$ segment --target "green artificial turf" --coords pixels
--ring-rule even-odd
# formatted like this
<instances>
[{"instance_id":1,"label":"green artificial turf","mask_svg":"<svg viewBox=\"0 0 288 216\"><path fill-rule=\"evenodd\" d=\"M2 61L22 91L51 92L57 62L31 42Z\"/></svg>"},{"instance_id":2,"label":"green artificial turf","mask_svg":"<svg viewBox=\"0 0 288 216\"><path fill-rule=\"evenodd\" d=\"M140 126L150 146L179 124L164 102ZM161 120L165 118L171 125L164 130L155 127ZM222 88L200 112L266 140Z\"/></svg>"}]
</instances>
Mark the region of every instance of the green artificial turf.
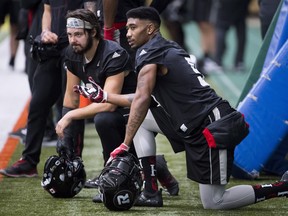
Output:
<instances>
[{"instance_id":1,"label":"green artificial turf","mask_svg":"<svg viewBox=\"0 0 288 216\"><path fill-rule=\"evenodd\" d=\"M176 197L172 197L163 192L164 207L159 208L139 207L132 207L129 211L121 212L112 212L105 208L103 204L96 204L92 202L92 197L97 193L97 189L84 189L77 195L73 198L67 199L56 199L42 189L40 184L42 176L44 164L48 157L56 153L55 147L42 147L41 161L38 167L39 177L35 178L8 178L4 177L0 183L0 216L45 215L67 215L71 216L76 215L115 215L119 216L124 215L184 215L195 215L199 216L218 215L224 216L241 215L257 216L286 215L288 210L287 199L283 198L273 199L236 210L204 210L201 204L198 191L198 185L186 177L185 155L182 153L174 154L170 146L166 140L162 135L157 135L157 150L159 154L164 154L171 171L180 183L180 194ZM103 166L102 149L99 139L95 131L93 124L87 124L85 134L85 146L83 154L83 158L88 179L99 174ZM228 187L238 184L254 184L275 181L277 177L266 177L256 181L248 181L231 179ZM19 159L22 150L24 146L20 143L10 162L10 164Z\"/></svg>"}]
</instances>

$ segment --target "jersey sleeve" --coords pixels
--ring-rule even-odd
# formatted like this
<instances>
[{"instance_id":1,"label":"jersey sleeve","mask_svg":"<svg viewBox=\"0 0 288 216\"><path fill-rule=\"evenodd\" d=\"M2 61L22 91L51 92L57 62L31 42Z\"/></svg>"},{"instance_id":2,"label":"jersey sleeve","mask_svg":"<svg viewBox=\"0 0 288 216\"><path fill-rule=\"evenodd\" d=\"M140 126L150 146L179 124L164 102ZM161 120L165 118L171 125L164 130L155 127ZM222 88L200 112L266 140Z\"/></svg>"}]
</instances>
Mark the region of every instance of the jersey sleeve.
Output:
<instances>
[{"instance_id":1,"label":"jersey sleeve","mask_svg":"<svg viewBox=\"0 0 288 216\"><path fill-rule=\"evenodd\" d=\"M132 64L129 55L126 50L122 49L118 49L108 55L107 56L104 62L103 69L104 70L107 77L117 74L124 71L130 70L134 69L132 68Z\"/></svg>"},{"instance_id":2,"label":"jersey sleeve","mask_svg":"<svg viewBox=\"0 0 288 216\"><path fill-rule=\"evenodd\" d=\"M137 50L136 57L136 62L135 66L137 74L141 69L141 68L147 64L164 64L165 58L164 60L165 53L167 49L170 45L169 42L167 45L167 41L163 40L163 38L159 35L158 35L142 47L141 47Z\"/></svg>"},{"instance_id":3,"label":"jersey sleeve","mask_svg":"<svg viewBox=\"0 0 288 216\"><path fill-rule=\"evenodd\" d=\"M163 51L161 49L149 48L151 49L147 50L147 53L142 55L143 56L138 56L136 60L136 72L139 73L139 72L143 66L145 66L147 64L163 64Z\"/></svg>"}]
</instances>

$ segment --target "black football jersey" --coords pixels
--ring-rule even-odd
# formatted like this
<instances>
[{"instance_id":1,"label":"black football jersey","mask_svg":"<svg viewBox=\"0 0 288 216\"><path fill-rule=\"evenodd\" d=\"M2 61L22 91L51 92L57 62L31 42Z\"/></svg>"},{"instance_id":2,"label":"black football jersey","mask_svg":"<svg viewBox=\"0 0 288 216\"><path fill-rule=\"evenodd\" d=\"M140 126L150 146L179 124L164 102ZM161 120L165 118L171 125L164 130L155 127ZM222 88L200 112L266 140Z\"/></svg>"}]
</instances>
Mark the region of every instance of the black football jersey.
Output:
<instances>
[{"instance_id":1,"label":"black football jersey","mask_svg":"<svg viewBox=\"0 0 288 216\"><path fill-rule=\"evenodd\" d=\"M106 40L100 39L96 52L93 58L89 63L85 64L83 55L77 54L74 52L72 47L68 46L66 53L66 58L65 65L67 69L82 80L85 84L89 83L88 78L90 76L94 79L96 83L100 85L103 88L107 77L126 71L130 71L129 75L125 77L122 93L130 93L135 92L136 82L136 74L132 69L132 65L130 60L129 55L126 50L122 48L119 44L113 41Z\"/></svg>"},{"instance_id":2,"label":"black football jersey","mask_svg":"<svg viewBox=\"0 0 288 216\"><path fill-rule=\"evenodd\" d=\"M184 136L191 133L194 129L200 126L202 122L213 108L223 100L221 99L209 85L209 84L204 81L203 76L196 68L194 64L191 60L189 54L176 43L165 39L159 33L148 42L138 49L136 55L136 71L138 74L142 67L148 64L164 65L168 70L166 75L157 75L156 83L152 94L155 99L163 108L171 120L175 130Z\"/></svg>"}]
</instances>

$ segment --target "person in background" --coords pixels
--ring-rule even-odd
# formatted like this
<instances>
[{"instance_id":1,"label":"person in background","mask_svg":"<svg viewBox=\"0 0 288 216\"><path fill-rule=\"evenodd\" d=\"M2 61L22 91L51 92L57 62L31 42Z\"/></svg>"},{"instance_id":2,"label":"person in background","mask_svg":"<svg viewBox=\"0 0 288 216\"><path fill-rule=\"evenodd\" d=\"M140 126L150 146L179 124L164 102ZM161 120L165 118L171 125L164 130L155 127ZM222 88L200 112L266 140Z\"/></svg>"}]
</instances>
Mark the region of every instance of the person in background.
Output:
<instances>
[{"instance_id":1,"label":"person in background","mask_svg":"<svg viewBox=\"0 0 288 216\"><path fill-rule=\"evenodd\" d=\"M217 65L214 58L216 46L215 41L215 28L213 22L214 17L213 16L213 8L214 0L194 0L192 1L187 1L186 6L191 12L191 20L195 22L197 25L200 33L200 37L201 47L203 55L197 61L197 67L203 74L208 75L216 69L217 71Z\"/></svg>"},{"instance_id":2,"label":"person in background","mask_svg":"<svg viewBox=\"0 0 288 216\"><path fill-rule=\"evenodd\" d=\"M227 0L217 0L215 3L215 9L216 17L215 21L216 41L215 60L221 71L223 68L223 57L225 53L226 47L226 39L227 33L230 27L235 27L236 33L237 42L236 51L233 64L234 70L240 72L245 70L244 58L246 42L246 19L248 12L248 7L251 0L233 0L235 1Z\"/></svg>"},{"instance_id":3,"label":"person in background","mask_svg":"<svg viewBox=\"0 0 288 216\"><path fill-rule=\"evenodd\" d=\"M6 16L9 15L10 31L10 56L9 65L13 70L15 65L15 60L19 44L19 41L16 39L18 31L18 17L20 9L20 4L19 0L1 0L0 5L0 28L1 28L5 21Z\"/></svg>"},{"instance_id":4,"label":"person in background","mask_svg":"<svg viewBox=\"0 0 288 216\"><path fill-rule=\"evenodd\" d=\"M272 0L274 1L268 0L258 0L259 8L259 14L261 26L261 35L263 40L264 38L272 20L274 16L281 1L282 0Z\"/></svg>"},{"instance_id":5,"label":"person in background","mask_svg":"<svg viewBox=\"0 0 288 216\"><path fill-rule=\"evenodd\" d=\"M172 40L179 44L183 49L187 50L187 48L185 44L185 34L183 28L183 24L185 19L185 15L188 11L187 7L187 1L185 0L172 0L167 6L165 10L161 13L161 16L163 20L163 22Z\"/></svg>"},{"instance_id":6,"label":"person in background","mask_svg":"<svg viewBox=\"0 0 288 216\"><path fill-rule=\"evenodd\" d=\"M28 76L29 85L31 93L32 92L33 86L34 76L38 63L38 62L31 57L30 49L31 47L31 38L35 38L37 35L41 34L41 30L42 28L41 23L44 6L42 0L20 0L21 10L22 14L19 18L19 22L22 23L19 27L19 31L17 37L18 40L24 40L25 65L25 71ZM55 131L54 116L55 118L55 110L52 108L47 119L47 121L44 135L42 145L55 145L57 140L57 135ZM9 136L19 139L24 145L26 141L27 129L27 124L26 126L15 131L10 132Z\"/></svg>"},{"instance_id":7,"label":"person in background","mask_svg":"<svg viewBox=\"0 0 288 216\"><path fill-rule=\"evenodd\" d=\"M11 166L0 170L0 174L10 177L33 177L38 176L37 166L40 160L42 142L44 135L47 118L52 107L60 97L63 97L63 93L65 89L66 83L65 70L63 66L65 60L64 56L66 48L69 44L66 29L66 21L63 15L67 13L67 11L85 7L95 12L95 2L86 0L60 0L56 1L52 0L43 0L44 4L44 10L42 18L42 31L40 37L41 42L47 46L53 44L55 49L51 52L41 53L41 60L40 58L35 72L32 92L32 96L29 108L27 127L26 143L20 159ZM82 157L84 128L84 121L80 120L75 127L77 128L68 140L72 142L77 156ZM63 116L66 110L63 108Z\"/></svg>"},{"instance_id":8,"label":"person in background","mask_svg":"<svg viewBox=\"0 0 288 216\"><path fill-rule=\"evenodd\" d=\"M189 52L187 45L185 43L185 32L183 28L184 22L194 21L197 25L199 29L201 41L200 47L201 45L202 56L196 58L196 56L191 56L197 64L197 66L203 74L207 75L218 66L217 65L214 60L215 46L215 35L214 26L212 23L211 11L212 9L212 0L195 0L191 1L183 0L171 0L165 9L160 15L166 28L169 33L171 40L177 43L184 49Z\"/></svg>"}]
</instances>

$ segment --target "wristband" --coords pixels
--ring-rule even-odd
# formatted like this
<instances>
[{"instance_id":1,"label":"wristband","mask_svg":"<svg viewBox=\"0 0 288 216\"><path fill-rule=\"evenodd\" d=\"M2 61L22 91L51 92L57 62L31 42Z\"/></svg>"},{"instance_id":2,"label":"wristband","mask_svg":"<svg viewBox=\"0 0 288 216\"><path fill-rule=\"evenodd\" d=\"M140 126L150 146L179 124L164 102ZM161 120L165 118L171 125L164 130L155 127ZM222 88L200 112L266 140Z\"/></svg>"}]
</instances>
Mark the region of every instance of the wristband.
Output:
<instances>
[{"instance_id":1,"label":"wristband","mask_svg":"<svg viewBox=\"0 0 288 216\"><path fill-rule=\"evenodd\" d=\"M104 39L109 40L114 40L114 31L116 30L115 27L109 28L105 28L104 26Z\"/></svg>"}]
</instances>

